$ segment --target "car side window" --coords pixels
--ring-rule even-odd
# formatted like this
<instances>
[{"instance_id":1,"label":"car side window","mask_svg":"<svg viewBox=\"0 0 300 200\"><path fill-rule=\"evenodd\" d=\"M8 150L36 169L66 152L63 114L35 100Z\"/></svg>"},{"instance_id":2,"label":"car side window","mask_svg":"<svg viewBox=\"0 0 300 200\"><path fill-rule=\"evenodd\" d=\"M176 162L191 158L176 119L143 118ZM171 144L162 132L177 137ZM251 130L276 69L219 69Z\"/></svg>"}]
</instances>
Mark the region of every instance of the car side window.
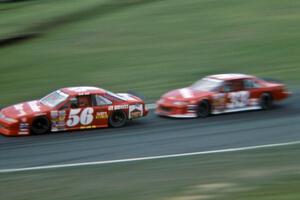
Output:
<instances>
[{"instance_id":1,"label":"car side window","mask_svg":"<svg viewBox=\"0 0 300 200\"><path fill-rule=\"evenodd\" d=\"M110 100L100 95L95 95L94 98L94 105L96 106L100 106L111 105L112 103Z\"/></svg>"},{"instance_id":2,"label":"car side window","mask_svg":"<svg viewBox=\"0 0 300 200\"><path fill-rule=\"evenodd\" d=\"M232 86L231 82L228 81L224 83L223 88L223 92L227 93L232 91Z\"/></svg>"},{"instance_id":3,"label":"car side window","mask_svg":"<svg viewBox=\"0 0 300 200\"><path fill-rule=\"evenodd\" d=\"M233 80L229 81L226 81L223 86L223 92L227 93L232 92L241 91L243 88L243 84L241 80Z\"/></svg>"},{"instance_id":4,"label":"car side window","mask_svg":"<svg viewBox=\"0 0 300 200\"><path fill-rule=\"evenodd\" d=\"M77 96L77 101L79 109L80 108L86 107L90 107L92 106L92 102L91 95L84 95L80 96Z\"/></svg>"},{"instance_id":5,"label":"car side window","mask_svg":"<svg viewBox=\"0 0 300 200\"><path fill-rule=\"evenodd\" d=\"M77 97L72 97L74 98L71 98L63 105L59 108L59 110L63 110L72 109L79 108L78 100Z\"/></svg>"},{"instance_id":6,"label":"car side window","mask_svg":"<svg viewBox=\"0 0 300 200\"><path fill-rule=\"evenodd\" d=\"M78 108L91 107L92 105L92 100L90 95L82 95L84 96L79 96L70 98L63 106L61 106L59 110L75 109Z\"/></svg>"},{"instance_id":7,"label":"car side window","mask_svg":"<svg viewBox=\"0 0 300 200\"><path fill-rule=\"evenodd\" d=\"M66 102L65 104L58 109L60 110L65 110L70 109L71 105L70 101Z\"/></svg>"},{"instance_id":8,"label":"car side window","mask_svg":"<svg viewBox=\"0 0 300 200\"><path fill-rule=\"evenodd\" d=\"M260 88L260 84L255 81L256 80L250 79L245 79L244 81L243 79L244 88L247 89Z\"/></svg>"}]
</instances>

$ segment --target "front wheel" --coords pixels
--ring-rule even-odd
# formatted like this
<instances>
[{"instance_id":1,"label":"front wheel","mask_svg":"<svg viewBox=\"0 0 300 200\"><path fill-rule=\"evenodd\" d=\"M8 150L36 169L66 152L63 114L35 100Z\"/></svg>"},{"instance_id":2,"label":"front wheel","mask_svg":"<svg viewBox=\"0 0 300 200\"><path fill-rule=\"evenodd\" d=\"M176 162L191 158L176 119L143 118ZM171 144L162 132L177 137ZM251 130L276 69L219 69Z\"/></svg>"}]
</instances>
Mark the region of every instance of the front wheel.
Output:
<instances>
[{"instance_id":1,"label":"front wheel","mask_svg":"<svg viewBox=\"0 0 300 200\"><path fill-rule=\"evenodd\" d=\"M204 118L209 116L211 113L211 107L208 101L206 100L202 101L201 101L198 106L198 110L197 111L198 117Z\"/></svg>"},{"instance_id":2,"label":"front wheel","mask_svg":"<svg viewBox=\"0 0 300 200\"><path fill-rule=\"evenodd\" d=\"M112 127L116 128L121 127L125 125L127 121L127 117L125 112L121 110L119 111L117 111L113 112L109 118L109 125Z\"/></svg>"},{"instance_id":3,"label":"front wheel","mask_svg":"<svg viewBox=\"0 0 300 200\"><path fill-rule=\"evenodd\" d=\"M263 93L260 99L260 105L263 110L268 110L272 108L273 106L273 100L272 96L268 93L264 93L264 95Z\"/></svg>"},{"instance_id":4,"label":"front wheel","mask_svg":"<svg viewBox=\"0 0 300 200\"><path fill-rule=\"evenodd\" d=\"M38 117L34 119L31 125L31 133L37 135L45 134L49 132L50 132L51 126L51 124L47 117L43 116L39 117Z\"/></svg>"}]
</instances>

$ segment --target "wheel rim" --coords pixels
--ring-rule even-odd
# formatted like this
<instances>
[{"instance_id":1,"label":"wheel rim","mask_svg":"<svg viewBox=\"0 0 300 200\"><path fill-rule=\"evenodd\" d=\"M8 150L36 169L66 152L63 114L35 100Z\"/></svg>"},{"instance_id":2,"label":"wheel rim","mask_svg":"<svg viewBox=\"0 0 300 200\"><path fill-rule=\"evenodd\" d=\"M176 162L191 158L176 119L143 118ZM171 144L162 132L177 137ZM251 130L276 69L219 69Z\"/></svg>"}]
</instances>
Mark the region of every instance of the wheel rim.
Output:
<instances>
[{"instance_id":1,"label":"wheel rim","mask_svg":"<svg viewBox=\"0 0 300 200\"><path fill-rule=\"evenodd\" d=\"M264 96L263 99L263 105L262 105L264 109L268 109L271 108L272 104L271 97L269 96Z\"/></svg>"},{"instance_id":2,"label":"wheel rim","mask_svg":"<svg viewBox=\"0 0 300 200\"><path fill-rule=\"evenodd\" d=\"M125 112L118 112L114 113L111 117L110 121L110 125L114 127L118 127L123 126L126 122L126 117L124 113Z\"/></svg>"},{"instance_id":3,"label":"wheel rim","mask_svg":"<svg viewBox=\"0 0 300 200\"><path fill-rule=\"evenodd\" d=\"M119 114L115 114L113 117L113 122L115 123L119 123L123 122L124 118L124 116L120 116L123 114L117 113Z\"/></svg>"},{"instance_id":4,"label":"wheel rim","mask_svg":"<svg viewBox=\"0 0 300 200\"><path fill-rule=\"evenodd\" d=\"M32 128L33 132L36 134L41 134L46 133L49 129L49 124L47 120L42 118L43 119L39 119L33 123Z\"/></svg>"},{"instance_id":5,"label":"wheel rim","mask_svg":"<svg viewBox=\"0 0 300 200\"><path fill-rule=\"evenodd\" d=\"M208 114L208 106L207 105L203 103L203 104L200 105L199 108L198 112L199 116L207 116Z\"/></svg>"}]
</instances>

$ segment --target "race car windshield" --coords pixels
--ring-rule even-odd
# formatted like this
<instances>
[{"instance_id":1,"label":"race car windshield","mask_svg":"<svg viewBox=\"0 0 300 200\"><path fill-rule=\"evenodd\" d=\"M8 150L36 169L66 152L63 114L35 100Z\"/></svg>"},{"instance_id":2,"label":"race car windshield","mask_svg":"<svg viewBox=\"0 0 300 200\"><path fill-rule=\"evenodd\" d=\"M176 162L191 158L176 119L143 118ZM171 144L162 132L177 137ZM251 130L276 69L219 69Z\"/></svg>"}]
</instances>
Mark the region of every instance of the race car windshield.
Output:
<instances>
[{"instance_id":1,"label":"race car windshield","mask_svg":"<svg viewBox=\"0 0 300 200\"><path fill-rule=\"evenodd\" d=\"M64 93L59 90L58 90L56 91L55 91L44 97L40 100L41 103L45 105L50 107L54 107L65 101L68 97L68 95Z\"/></svg>"},{"instance_id":2,"label":"race car windshield","mask_svg":"<svg viewBox=\"0 0 300 200\"><path fill-rule=\"evenodd\" d=\"M193 84L191 87L192 88L196 90L203 91L213 91L220 87L222 85L223 81L215 79L208 78L204 78L200 80Z\"/></svg>"}]
</instances>

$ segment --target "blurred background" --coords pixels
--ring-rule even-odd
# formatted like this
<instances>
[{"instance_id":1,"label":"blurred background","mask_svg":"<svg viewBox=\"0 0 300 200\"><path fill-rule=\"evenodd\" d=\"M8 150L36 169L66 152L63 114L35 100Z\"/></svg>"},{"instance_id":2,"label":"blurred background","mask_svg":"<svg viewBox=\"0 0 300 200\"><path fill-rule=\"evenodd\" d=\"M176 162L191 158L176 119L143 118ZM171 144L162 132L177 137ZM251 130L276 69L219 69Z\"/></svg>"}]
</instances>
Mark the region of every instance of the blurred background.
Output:
<instances>
[{"instance_id":1,"label":"blurred background","mask_svg":"<svg viewBox=\"0 0 300 200\"><path fill-rule=\"evenodd\" d=\"M171 89L185 86L208 74L236 72L247 73L263 77L270 77L281 80L292 86L299 83L300 67L299 68L300 37L299 32L300 2L292 0L283 1L279 0L246 1L232 0L108 0L23 0L5 1L0 4L0 106L40 97L55 89L66 86L91 85L102 87L116 92L121 91L133 90L141 93L150 101L154 101L163 93Z\"/></svg>"},{"instance_id":2,"label":"blurred background","mask_svg":"<svg viewBox=\"0 0 300 200\"><path fill-rule=\"evenodd\" d=\"M299 90L300 62L300 1L292 0L263 0L257 1L223 0L0 0L0 107L31 99L39 98L58 88L69 86L96 86L117 92L135 91L146 97L147 102L153 102L169 89L184 87L209 74L224 73L244 73L282 80L294 91ZM15 174L0 175L2 184L0 192L3 199L170 199L174 200L231 199L259 199L268 200L299 199L300 166L298 146L289 148L229 154L222 156L209 156L198 159L197 157L128 164L90 168Z\"/></svg>"}]
</instances>

